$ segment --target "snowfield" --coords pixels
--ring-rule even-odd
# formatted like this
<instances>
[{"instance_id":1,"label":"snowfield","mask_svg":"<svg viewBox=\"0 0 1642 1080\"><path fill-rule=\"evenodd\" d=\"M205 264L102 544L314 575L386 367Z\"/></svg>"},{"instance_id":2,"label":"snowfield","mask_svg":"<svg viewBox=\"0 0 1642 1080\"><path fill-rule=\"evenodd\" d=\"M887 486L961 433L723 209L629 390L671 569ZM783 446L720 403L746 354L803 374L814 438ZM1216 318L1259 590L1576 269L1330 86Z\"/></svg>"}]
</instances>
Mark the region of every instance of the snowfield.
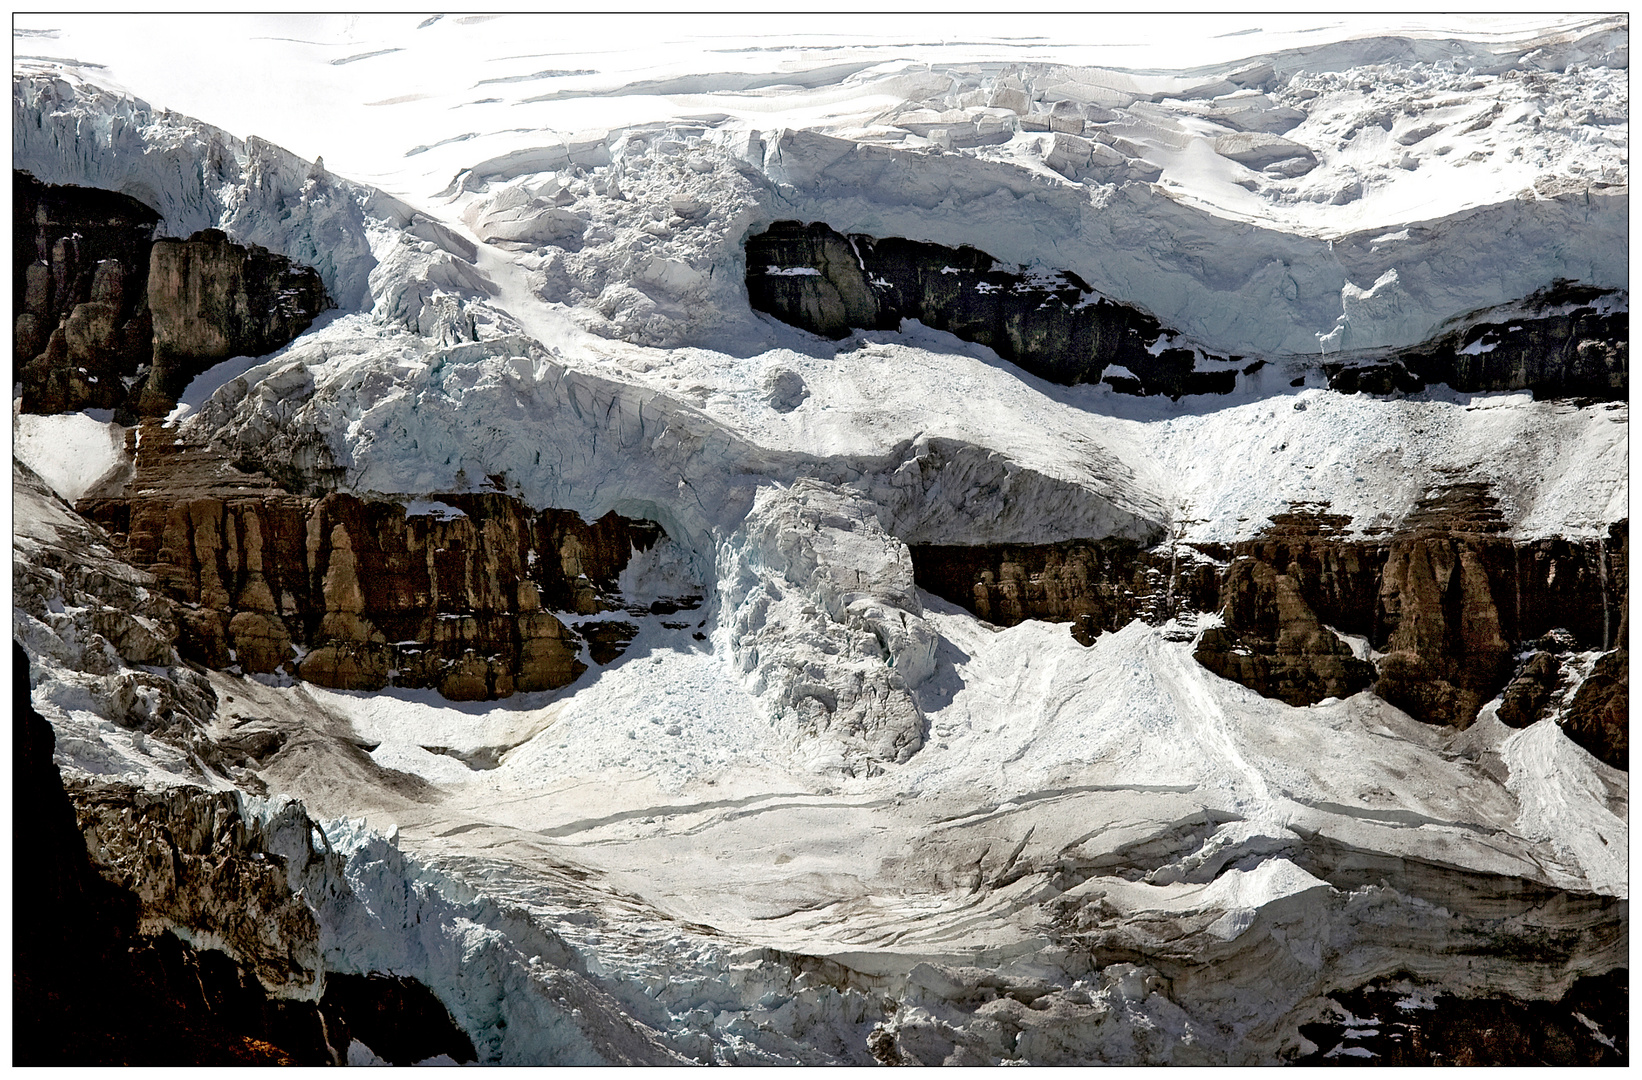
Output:
<instances>
[{"instance_id":1,"label":"snowfield","mask_svg":"<svg viewBox=\"0 0 1642 1080\"><path fill-rule=\"evenodd\" d=\"M809 19L623 21L522 16L21 16L14 29L14 163L43 181L121 189L162 213L161 236L213 226L316 267L339 308L275 355L228 360L189 385L168 426L267 467L338 471L342 488L446 517L440 495L504 488L532 507L650 518L670 537L622 578L629 598L706 594L678 626L648 615L623 655L559 690L466 704L398 687L371 694L213 671L213 739L250 724L285 736L244 803L307 862L291 879L315 898L329 969L404 973L428 983L489 1062L872 1063L868 1035L942 1031L956 1063L1269 1063L1300 1054L1326 994L1399 973L1461 994L1557 998L1579 977L1625 965L1629 781L1568 739L1553 718L1513 731L1488 707L1465 732L1424 725L1370 692L1296 708L1217 677L1191 658L1205 620L1128 625L1084 648L1058 623L995 627L914 585L909 544L1034 544L1093 538L1231 545L1298 503L1326 503L1353 538L1384 533L1455 476L1489 485L1508 537L1601 537L1628 514L1628 408L1503 393L1335 394L1318 366L1329 352L1422 342L1444 323L1566 279L1628 291L1628 30L1624 16L1248 19L1035 18L951 21L933 45L926 26L887 23L845 33ZM748 308L744 238L786 218L985 251L1029 268L1070 271L1205 348L1262 361L1227 396L1145 397L1039 380L987 349L914 322L829 342ZM227 787L188 753L113 722L76 617L93 606L66 574L46 618L13 610L65 774ZM68 508L130 470L125 429L101 415L13 416L15 561L96 544ZM321 822L318 843L288 824L290 798Z\"/></svg>"}]
</instances>

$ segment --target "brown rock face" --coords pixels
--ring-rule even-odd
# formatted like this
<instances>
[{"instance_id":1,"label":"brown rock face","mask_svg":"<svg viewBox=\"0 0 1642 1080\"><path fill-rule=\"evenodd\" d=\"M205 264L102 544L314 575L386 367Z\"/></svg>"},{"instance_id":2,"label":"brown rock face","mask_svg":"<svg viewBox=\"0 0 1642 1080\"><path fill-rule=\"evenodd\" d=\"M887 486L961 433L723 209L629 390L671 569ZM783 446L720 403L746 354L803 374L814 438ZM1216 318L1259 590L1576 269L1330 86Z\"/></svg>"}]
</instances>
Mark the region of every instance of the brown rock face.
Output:
<instances>
[{"instance_id":1,"label":"brown rock face","mask_svg":"<svg viewBox=\"0 0 1642 1080\"><path fill-rule=\"evenodd\" d=\"M104 190L42 184L27 173L14 172L14 365L21 385L24 411L46 413L88 408L115 408L129 393L122 377L132 376L148 361L150 336L146 292L149 247L160 215L132 198Z\"/></svg>"},{"instance_id":2,"label":"brown rock face","mask_svg":"<svg viewBox=\"0 0 1642 1080\"><path fill-rule=\"evenodd\" d=\"M1509 583L1499 564L1515 551L1508 541L1488 544L1477 538L1434 536L1393 542L1381 574L1380 615L1387 625L1394 625L1386 640L1378 691L1383 698L1422 720L1467 726L1482 704L1495 694L1509 675L1512 648L1504 636L1504 618L1495 600L1492 582Z\"/></svg>"},{"instance_id":3,"label":"brown rock face","mask_svg":"<svg viewBox=\"0 0 1642 1080\"><path fill-rule=\"evenodd\" d=\"M260 247L235 245L219 230L207 229L184 240L164 239L154 242L150 253L147 298L153 324L153 367L132 408L138 416L164 415L193 376L233 355L259 356L279 349L307 329L316 315L330 305L317 272Z\"/></svg>"},{"instance_id":4,"label":"brown rock face","mask_svg":"<svg viewBox=\"0 0 1642 1080\"><path fill-rule=\"evenodd\" d=\"M27 173L14 171L14 358L25 412L49 413L92 408L118 409L127 417L164 415L192 377L229 356L272 353L306 330L316 315L330 305L317 272L264 249L233 244L219 230L205 230L186 240L153 239L160 215L129 196L97 189L42 184Z\"/></svg>"},{"instance_id":5,"label":"brown rock face","mask_svg":"<svg viewBox=\"0 0 1642 1080\"><path fill-rule=\"evenodd\" d=\"M1500 720L1510 727L1521 728L1529 726L1543 717L1545 708L1559 681L1559 666L1553 654L1544 651L1535 653L1506 687L1498 713Z\"/></svg>"},{"instance_id":6,"label":"brown rock face","mask_svg":"<svg viewBox=\"0 0 1642 1080\"><path fill-rule=\"evenodd\" d=\"M1172 558L1143 551L1130 541L1099 540L1035 546L1015 545L974 546L912 545L916 585L966 608L988 622L1007 627L1028 619L1072 623L1073 635L1088 645L1101 633L1116 630L1137 618L1160 624L1177 611L1201 611L1212 607L1218 586L1216 568L1185 547Z\"/></svg>"},{"instance_id":7,"label":"brown rock face","mask_svg":"<svg viewBox=\"0 0 1642 1080\"><path fill-rule=\"evenodd\" d=\"M1548 539L1522 542L1500 536L1500 517L1486 493L1463 483L1435 495L1413 511L1398 535L1382 540L1348 539L1345 518L1308 504L1276 517L1264 536L1226 548L1196 552L1182 545L1173 557L1114 541L1082 541L1030 547L912 547L917 584L991 622L1009 626L1028 618L1069 622L1082 643L1139 618L1156 626L1181 613L1219 611L1225 624L1202 632L1195 655L1206 668L1268 696L1298 705L1348 695L1372 686L1382 697L1426 722L1464 727L1512 678L1517 645L1563 630L1567 648L1607 650L1626 640L1626 524L1615 524L1605 540ZM1623 737L1624 683L1593 678L1578 729L1605 761L1615 759L1610 743ZM1541 714L1560 676L1539 666L1524 672L1500 711L1508 723L1528 723ZM1334 631L1364 638L1381 657L1376 664L1358 658Z\"/></svg>"},{"instance_id":8,"label":"brown rock face","mask_svg":"<svg viewBox=\"0 0 1642 1080\"><path fill-rule=\"evenodd\" d=\"M1222 586L1221 603L1227 630L1254 653L1275 656L1265 622L1249 621L1251 608L1226 590L1243 579L1237 567L1245 558L1288 573L1305 604L1329 627L1365 637L1381 654L1374 690L1385 699L1426 722L1468 726L1480 707L1503 689L1512 674L1515 643L1534 640L1555 629L1566 630L1583 648L1610 649L1623 628L1625 523L1615 525L1606 541L1555 538L1521 543L1502 536L1492 500L1471 485L1457 485L1417 506L1400 534L1386 541L1349 541L1338 536L1344 520L1312 511L1280 516L1267 536L1235 546L1237 557ZM1258 665L1200 658L1206 665L1265 694L1262 683L1235 674ZM1530 704L1523 686L1510 708Z\"/></svg>"},{"instance_id":9,"label":"brown rock face","mask_svg":"<svg viewBox=\"0 0 1642 1080\"><path fill-rule=\"evenodd\" d=\"M622 607L616 581L635 549L647 550L665 535L656 524L609 515L590 525L568 510L534 511L508 496L488 494L443 495L441 513L408 515L404 505L334 493L318 498L292 495L260 476L245 475L196 451L177 451L170 432L152 424L144 427L133 489L141 495L87 499L79 509L109 530L124 559L147 571L178 610L178 649L206 666L267 674L282 669L323 686L372 691L388 685L434 688L454 700L483 700L566 685L587 669L579 657L583 641L551 612L592 614ZM626 647L619 634L593 649L596 662L609 663Z\"/></svg>"},{"instance_id":10,"label":"brown rock face","mask_svg":"<svg viewBox=\"0 0 1642 1080\"><path fill-rule=\"evenodd\" d=\"M1293 563L1284 574L1255 559L1244 558L1234 561L1221 584L1222 612L1226 625L1204 631L1194 657L1210 671L1293 705L1311 704L1329 697L1348 697L1373 683L1374 665L1356 658L1349 645L1324 626L1301 592L1302 567Z\"/></svg>"}]
</instances>

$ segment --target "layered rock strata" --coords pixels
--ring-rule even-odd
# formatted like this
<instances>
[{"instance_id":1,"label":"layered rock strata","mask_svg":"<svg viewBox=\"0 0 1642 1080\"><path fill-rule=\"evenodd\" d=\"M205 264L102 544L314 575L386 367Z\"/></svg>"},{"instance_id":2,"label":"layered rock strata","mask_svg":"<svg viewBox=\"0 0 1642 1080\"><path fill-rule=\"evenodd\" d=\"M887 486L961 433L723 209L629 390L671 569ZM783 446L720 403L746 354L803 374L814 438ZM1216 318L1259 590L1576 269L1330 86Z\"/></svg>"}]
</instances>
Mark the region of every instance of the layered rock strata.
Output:
<instances>
[{"instance_id":1,"label":"layered rock strata","mask_svg":"<svg viewBox=\"0 0 1642 1080\"><path fill-rule=\"evenodd\" d=\"M1218 613L1219 621L1202 629L1194 655L1206 668L1268 696L1299 706L1368 689L1425 722L1466 727L1485 703L1506 690L1499 717L1517 727L1543 717L1554 691L1571 688L1572 654L1580 650L1605 653L1563 712L1568 735L1612 766L1626 768L1627 522L1615 524L1607 538L1516 540L1503 536L1490 500L1451 490L1425 502L1391 538L1364 540L1346 536L1346 519L1311 506L1280 516L1262 536L1227 547L1182 545L1150 551L1119 541L1084 541L1042 546L911 548L919 585L999 626L1031 619L1072 623L1072 633L1085 644L1138 618L1158 626L1177 618L1186 633L1200 614Z\"/></svg>"},{"instance_id":2,"label":"layered rock strata","mask_svg":"<svg viewBox=\"0 0 1642 1080\"><path fill-rule=\"evenodd\" d=\"M83 499L80 510L108 530L120 555L148 574L174 606L181 654L209 667L257 673L285 672L326 687L372 691L389 685L433 688L452 700L483 700L567 685L584 671L581 640L553 611L590 615L622 608L616 580L634 552L650 549L665 535L657 525L611 514L591 525L569 511L535 511L501 494L454 494L411 506L336 493L317 497L291 494L260 475L244 474L208 451L178 445L171 432L151 423L131 440L141 446L131 492ZM619 633L593 654L600 663L615 659L624 643ZM672 606L692 605L700 599L685 597Z\"/></svg>"},{"instance_id":3,"label":"layered rock strata","mask_svg":"<svg viewBox=\"0 0 1642 1080\"><path fill-rule=\"evenodd\" d=\"M25 412L49 413L88 408L117 409L128 417L165 415L192 377L228 357L262 355L279 349L308 328L317 314L331 306L317 272L260 247L233 244L221 230L205 229L184 240L153 237L161 217L143 203L117 192L41 183L25 172L13 172L18 226L14 233L14 356Z\"/></svg>"},{"instance_id":4,"label":"layered rock strata","mask_svg":"<svg viewBox=\"0 0 1642 1080\"><path fill-rule=\"evenodd\" d=\"M1124 368L1113 385L1132 392L1165 394L1226 393L1233 388L1241 357L1218 357L1172 343L1176 336L1145 311L1095 295L1084 281L1069 272L1048 274L1003 266L984 251L859 234L842 235L822 223L777 222L746 241L746 283L751 307L823 336L840 339L855 329L897 329L903 319L912 319L989 347L1033 374L1064 385L1099 381L1110 366Z\"/></svg>"},{"instance_id":5,"label":"layered rock strata","mask_svg":"<svg viewBox=\"0 0 1642 1080\"><path fill-rule=\"evenodd\" d=\"M1144 311L1100 297L1077 275L1008 267L981 250L837 232L821 222L778 221L746 240L746 286L751 307L822 336L841 339L857 329L896 329L911 318L990 348L1034 375L1063 384L1104 381L1119 391L1138 394L1225 394L1234 389L1238 373L1258 371L1264 360L1215 355L1192 345ZM1320 364L1332 390L1381 394L1414 392L1436 383L1464 392L1529 390L1541 397L1573 396L1622 401L1628 388L1628 316L1625 294L1560 280L1516 303L1453 319L1418 347L1340 354Z\"/></svg>"}]
</instances>

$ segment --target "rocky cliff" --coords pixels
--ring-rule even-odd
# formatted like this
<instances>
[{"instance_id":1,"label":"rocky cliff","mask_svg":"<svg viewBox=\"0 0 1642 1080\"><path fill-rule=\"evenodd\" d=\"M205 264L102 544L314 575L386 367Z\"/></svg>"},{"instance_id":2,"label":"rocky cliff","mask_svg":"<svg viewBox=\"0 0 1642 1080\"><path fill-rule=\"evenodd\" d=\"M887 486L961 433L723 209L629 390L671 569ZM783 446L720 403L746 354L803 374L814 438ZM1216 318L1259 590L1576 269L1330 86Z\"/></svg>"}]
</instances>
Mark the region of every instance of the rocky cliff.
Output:
<instances>
[{"instance_id":1,"label":"rocky cliff","mask_svg":"<svg viewBox=\"0 0 1642 1080\"><path fill-rule=\"evenodd\" d=\"M1098 296L1077 274L1007 267L982 250L838 232L821 222L778 221L745 241L747 295L752 308L825 337L843 338L856 329L897 329L903 319L913 319L992 349L1034 375L1063 385L1104 381L1123 393L1168 395L1230 393L1239 373L1260 370L1265 360L1213 354L1188 342L1145 311ZM1623 293L1560 280L1516 303L1455 318L1418 346L1326 356L1320 367L1332 390L1384 394L1416 391L1436 383L1469 392L1531 389L1537 396L1578 396L1621 401L1628 385L1628 316Z\"/></svg>"},{"instance_id":2,"label":"rocky cliff","mask_svg":"<svg viewBox=\"0 0 1642 1080\"><path fill-rule=\"evenodd\" d=\"M1499 715L1511 726L1525 726L1544 716L1554 694L1584 681L1562 719L1569 736L1611 765L1626 768L1624 648L1628 627L1627 522L1619 522L1601 541L1554 537L1523 542L1499 535L1489 499L1451 491L1428 500L1395 535L1378 540L1347 537L1348 519L1308 505L1278 517L1261 537L1224 548L1167 547L1145 552L1118 540L1006 547L912 547L919 585L999 626L1031 619L1071 623L1072 634L1085 644L1138 618L1158 626L1176 617L1189 637L1200 615L1218 615L1197 639L1195 658L1214 673L1296 706L1369 689L1421 720L1464 728L1483 705L1510 685ZM1588 679L1576 671L1580 653L1605 654Z\"/></svg>"},{"instance_id":3,"label":"rocky cliff","mask_svg":"<svg viewBox=\"0 0 1642 1080\"><path fill-rule=\"evenodd\" d=\"M333 976L319 1000L282 994L295 978L305 991L317 973L319 931L312 911L287 887L285 857L268 851L262 835L239 814L236 796L187 788L152 793L126 785L76 784L72 801L53 762L54 733L30 703L28 654L14 644L13 797L18 819L30 822L15 834L14 862L30 883L18 892L14 915L19 927L12 977L17 1004L16 1065L333 1065L347 1063L355 1037L396 1064L406 1064L445 1054L460 1062L474 1059L473 1046L435 997L417 980L384 976ZM186 943L174 930L193 941L215 941L215 948Z\"/></svg>"},{"instance_id":4,"label":"rocky cliff","mask_svg":"<svg viewBox=\"0 0 1642 1080\"><path fill-rule=\"evenodd\" d=\"M580 655L585 637L595 662L608 663L619 655L633 627L618 620L590 620L578 633L559 618L623 610L617 579L635 551L648 551L665 535L657 525L611 514L590 525L569 511L535 511L501 494L450 494L408 505L343 494L296 496L259 474L246 474L209 451L189 446L155 423L133 431L134 476L122 492L84 499L79 508L109 531L120 556L154 577L158 590L175 605L179 649L184 656L209 667L267 674L281 671L330 688L373 691L388 685L432 688L454 700L482 700L565 686L587 669ZM693 606L700 598L681 596L663 607Z\"/></svg>"},{"instance_id":5,"label":"rocky cliff","mask_svg":"<svg viewBox=\"0 0 1642 1080\"><path fill-rule=\"evenodd\" d=\"M1454 319L1419 346L1396 350L1378 350L1328 360L1322 365L1331 388L1346 392L1415 392L1430 384L1444 384L1463 392L1529 390L1541 397L1575 396L1606 400L1625 400L1628 384L1628 312L1625 294L1562 280L1518 302Z\"/></svg>"},{"instance_id":6,"label":"rocky cliff","mask_svg":"<svg viewBox=\"0 0 1642 1080\"><path fill-rule=\"evenodd\" d=\"M1047 545L914 545L911 550L919 586L956 603L995 625L1011 626L1028 619L1071 623L1072 635L1087 646L1101 633L1117 630L1137 618L1160 625L1179 612L1200 612L1214 609L1220 576L1218 566L1194 549L1183 546L1172 552L1147 551L1131 541L1093 540Z\"/></svg>"},{"instance_id":7,"label":"rocky cliff","mask_svg":"<svg viewBox=\"0 0 1642 1080\"><path fill-rule=\"evenodd\" d=\"M147 306L148 256L160 215L131 197L97 189L42 184L27 173L14 171L14 367L26 412L56 412L82 408L115 408L127 399L131 382L150 358L152 333Z\"/></svg>"},{"instance_id":8,"label":"rocky cliff","mask_svg":"<svg viewBox=\"0 0 1642 1080\"><path fill-rule=\"evenodd\" d=\"M230 356L264 354L278 349L303 332L330 303L317 273L263 248L232 243L221 230L205 229L184 240L153 237L161 217L143 203L117 192L43 183L21 171L13 173L18 227L14 233L14 358L25 412L52 413L87 408L117 409L128 417L165 415L192 377Z\"/></svg>"},{"instance_id":9,"label":"rocky cliff","mask_svg":"<svg viewBox=\"0 0 1642 1080\"><path fill-rule=\"evenodd\" d=\"M1177 397L1189 393L1224 393L1231 390L1242 358L1210 356L1195 348L1173 346L1175 335L1142 310L1095 295L1077 275L1006 267L983 251L858 234L842 235L822 223L779 221L746 241L746 283L751 307L823 336L841 338L855 329L895 329L908 318L985 345L1035 375L1064 385L1099 381L1108 367L1121 367L1119 389Z\"/></svg>"},{"instance_id":10,"label":"rocky cliff","mask_svg":"<svg viewBox=\"0 0 1642 1080\"><path fill-rule=\"evenodd\" d=\"M233 244L221 230L206 229L185 240L161 239L151 248L148 281L148 303L153 323L153 366L131 409L138 416L163 415L194 376L232 355L259 356L279 349L307 329L316 315L330 305L317 272L260 247Z\"/></svg>"}]
</instances>

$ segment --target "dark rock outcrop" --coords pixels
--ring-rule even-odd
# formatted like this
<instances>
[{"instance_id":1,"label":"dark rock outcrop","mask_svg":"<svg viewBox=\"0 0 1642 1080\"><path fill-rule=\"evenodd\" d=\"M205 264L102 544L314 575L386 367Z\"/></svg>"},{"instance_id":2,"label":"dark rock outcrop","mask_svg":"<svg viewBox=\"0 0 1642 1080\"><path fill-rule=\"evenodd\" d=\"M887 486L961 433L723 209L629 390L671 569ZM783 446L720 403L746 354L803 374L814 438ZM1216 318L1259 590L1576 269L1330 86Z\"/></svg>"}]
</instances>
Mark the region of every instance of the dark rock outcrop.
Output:
<instances>
[{"instance_id":1,"label":"dark rock outcrop","mask_svg":"<svg viewBox=\"0 0 1642 1080\"><path fill-rule=\"evenodd\" d=\"M25 412L49 413L85 408L116 408L128 397L128 380L150 359L152 337L147 308L149 252L160 215L128 195L96 189L43 184L25 172L14 172L14 362Z\"/></svg>"},{"instance_id":2,"label":"dark rock outcrop","mask_svg":"<svg viewBox=\"0 0 1642 1080\"><path fill-rule=\"evenodd\" d=\"M476 1055L471 1039L454 1023L448 1011L422 983L408 977L377 974L367 976L334 974L327 978L325 994L320 1003L321 1010L345 1018L346 1031L392 1065L406 1066L445 1054L458 1063L475 1061Z\"/></svg>"},{"instance_id":3,"label":"dark rock outcrop","mask_svg":"<svg viewBox=\"0 0 1642 1080\"><path fill-rule=\"evenodd\" d=\"M424 985L405 978L335 976L321 1002L278 998L251 970L220 949L194 949L158 925L140 895L103 875L126 876L152 894L163 880L175 886L167 911L214 902L232 918L216 921L261 957L280 926L296 928L289 920L258 923L269 909L293 916L301 901L285 892L282 860L248 844L243 821L222 802L227 796L183 788L140 807L120 802L120 789L99 790L81 811L96 837L108 838L117 864L102 872L92 860L76 809L52 760L55 734L30 701L29 656L14 644L13 773L14 821L13 866L20 883L13 900L13 1065L334 1065L346 1062L352 1032L381 1040L367 1045L398 1063L408 1050L411 1062L446 1052L458 1061L474 1059L471 1044ZM203 799L224 811L197 820L190 814L153 813L180 800ZM133 812L144 825L130 833L96 828L99 821L132 820ZM118 862L142 866L127 876ZM238 892L240 885L253 885L250 898ZM137 835L151 842L131 845Z\"/></svg>"},{"instance_id":4,"label":"dark rock outcrop","mask_svg":"<svg viewBox=\"0 0 1642 1080\"><path fill-rule=\"evenodd\" d=\"M158 590L174 604L180 652L205 666L266 674L282 670L323 686L372 691L388 685L431 687L453 700L481 700L565 686L584 672L580 639L552 611L589 615L624 608L615 582L635 550L648 550L664 536L660 526L611 514L590 525L568 510L535 511L501 494L445 494L425 512L410 513L405 505L335 493L319 497L292 495L262 476L245 474L206 452L178 450L173 433L151 424L143 428L135 477L124 493L82 500L80 510L108 530L121 557L154 577ZM609 663L632 636L619 624L599 624L594 662Z\"/></svg>"},{"instance_id":5,"label":"dark rock outcrop","mask_svg":"<svg viewBox=\"0 0 1642 1080\"><path fill-rule=\"evenodd\" d=\"M1378 1067L1506 1065L1621 1066L1628 1065L1628 970L1580 978L1559 1001L1526 1001L1504 996L1466 999L1428 991L1424 1000L1405 983L1385 981L1329 996L1339 1008L1335 1018L1301 1026L1301 1031L1317 1048L1296 1065L1361 1065Z\"/></svg>"},{"instance_id":6,"label":"dark rock outcrop","mask_svg":"<svg viewBox=\"0 0 1642 1080\"><path fill-rule=\"evenodd\" d=\"M1171 396L1231 392L1240 368L1252 374L1264 361L1212 354L1183 342L1145 311L1101 297L1071 271L1046 274L1008 267L973 247L953 248L910 240L838 233L822 222L779 221L745 240L746 283L752 308L834 340L859 329L896 329L909 318L987 347L1045 380L1071 385L1102 380L1108 367L1127 369L1103 380L1122 392ZM1518 302L1456 318L1419 346L1340 354L1321 365L1331 388L1348 393L1414 392L1436 383L1468 392L1530 389L1536 396L1624 400L1628 385L1628 313L1614 292L1562 280Z\"/></svg>"},{"instance_id":7,"label":"dark rock outcrop","mask_svg":"<svg viewBox=\"0 0 1642 1080\"><path fill-rule=\"evenodd\" d=\"M840 339L855 329L896 329L907 318L987 346L1034 375L1063 385L1099 381L1108 366L1119 365L1132 374L1112 381L1116 388L1135 393L1180 395L1229 392L1234 387L1239 357L1213 357L1188 347L1156 347L1176 336L1144 311L1097 296L1071 272L1042 274L1007 268L982 251L859 234L843 235L822 224L780 221L746 241L746 281L751 307L823 336ZM1204 362L1218 362L1216 370L1196 370Z\"/></svg>"},{"instance_id":8,"label":"dark rock outcrop","mask_svg":"<svg viewBox=\"0 0 1642 1080\"><path fill-rule=\"evenodd\" d=\"M975 546L911 545L916 585L968 609L982 619L1000 626L1013 626L1027 619L1071 623L1073 636L1088 645L1102 632L1117 630L1137 618L1156 624L1164 622L1177 611L1200 611L1212 608L1219 587L1216 566L1190 549L1183 549L1172 558L1141 550L1135 543L1119 540L1099 540L1035 546L1015 545Z\"/></svg>"},{"instance_id":9,"label":"dark rock outcrop","mask_svg":"<svg viewBox=\"0 0 1642 1080\"><path fill-rule=\"evenodd\" d=\"M1599 658L1591 675L1581 684L1560 722L1564 732L1575 742L1609 765L1628 771L1628 647L1621 647Z\"/></svg>"},{"instance_id":10,"label":"dark rock outcrop","mask_svg":"<svg viewBox=\"0 0 1642 1080\"><path fill-rule=\"evenodd\" d=\"M1431 384L1444 384L1463 392L1530 390L1537 397L1586 397L1601 400L1624 400L1628 393L1628 311L1621 295L1568 281L1561 281L1517 303L1461 317L1420 345L1398 350L1380 350L1335 358L1322 365L1332 390L1381 394L1418 391Z\"/></svg>"},{"instance_id":11,"label":"dark rock outcrop","mask_svg":"<svg viewBox=\"0 0 1642 1080\"><path fill-rule=\"evenodd\" d=\"M317 314L331 306L317 272L260 247L235 245L219 230L207 229L186 239L154 239L160 215L128 195L98 189L43 184L21 171L14 173L14 359L25 412L48 413L94 408L118 410L123 418L165 415L192 377L232 355L259 356L279 349L308 328Z\"/></svg>"},{"instance_id":12,"label":"dark rock outcrop","mask_svg":"<svg viewBox=\"0 0 1642 1080\"><path fill-rule=\"evenodd\" d=\"M1560 669L1556 657L1548 652L1540 651L1532 654L1504 690L1497 714L1502 722L1513 728L1527 727L1541 719L1559 682Z\"/></svg>"}]
</instances>

